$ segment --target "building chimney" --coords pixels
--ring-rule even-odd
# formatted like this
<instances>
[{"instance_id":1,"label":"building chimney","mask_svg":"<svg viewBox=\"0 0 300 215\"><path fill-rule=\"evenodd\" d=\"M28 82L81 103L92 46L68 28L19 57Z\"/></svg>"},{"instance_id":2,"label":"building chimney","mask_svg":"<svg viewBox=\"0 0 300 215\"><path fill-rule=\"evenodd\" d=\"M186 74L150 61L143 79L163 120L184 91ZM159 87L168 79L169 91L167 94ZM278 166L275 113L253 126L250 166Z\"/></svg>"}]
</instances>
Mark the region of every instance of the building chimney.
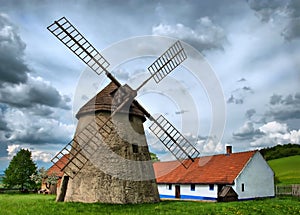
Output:
<instances>
[{"instance_id":1,"label":"building chimney","mask_svg":"<svg viewBox=\"0 0 300 215\"><path fill-rule=\"evenodd\" d=\"M226 154L231 154L232 152L232 146L226 146Z\"/></svg>"}]
</instances>

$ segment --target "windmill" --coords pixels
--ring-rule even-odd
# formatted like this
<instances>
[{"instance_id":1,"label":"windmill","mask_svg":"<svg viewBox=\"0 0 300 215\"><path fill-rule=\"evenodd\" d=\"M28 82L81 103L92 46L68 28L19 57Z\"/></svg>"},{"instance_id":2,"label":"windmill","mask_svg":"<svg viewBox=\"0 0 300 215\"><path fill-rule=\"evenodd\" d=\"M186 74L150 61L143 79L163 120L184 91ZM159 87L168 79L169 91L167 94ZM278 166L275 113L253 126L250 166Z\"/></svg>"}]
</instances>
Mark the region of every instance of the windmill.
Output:
<instances>
[{"instance_id":1,"label":"windmill","mask_svg":"<svg viewBox=\"0 0 300 215\"><path fill-rule=\"evenodd\" d=\"M115 132L122 125L115 118L121 119L123 115L120 113L126 113L139 119L137 123L137 130L143 129L143 124L146 116L152 123L149 128L161 142L185 168L188 168L194 160L200 153L165 117L161 115L155 118L135 99L139 90L148 82L153 79L158 83L183 62L187 57L179 40L176 42L147 68L151 75L134 90L128 84L123 85L108 71L109 63L64 16L46 28L96 73L99 75L104 72L107 77L111 80L110 84L84 106L80 110L76 116L79 120L76 132L73 139L59 152L55 156L52 161L55 165L64 158L64 164L57 166L66 174L61 185L61 190L57 200L90 202L93 201L98 201L114 203L126 203L155 202L159 200L156 183L152 179L141 181L118 180L102 172L96 177L101 178L100 186L107 186L104 181L110 180L110 185L119 186L120 189L115 189L115 194L123 197L112 197L111 191L106 198L101 194L93 193L91 197L89 192L80 192L74 191L82 184L82 180L89 180L87 176L93 168L91 160L100 157L110 163L108 156L98 154L105 149L107 143L110 147L115 144L120 144L127 152L128 141L121 140ZM88 105L95 102L94 105L105 106L106 104L96 102L100 100L104 103L103 98L110 98L109 111L106 107L96 109L102 111L100 114L95 112L93 116L85 114L89 110ZM148 147L144 147L140 154L136 145L131 143L132 147L132 151L137 153L134 159L143 160L150 158ZM153 176L153 168L151 163L144 166L140 166L142 174L148 174ZM143 131L138 133L143 137L140 141L147 145ZM123 173L121 168L117 168L119 175ZM94 188L85 187L85 191ZM125 171L136 171L133 169L128 169ZM131 160L133 155L128 155ZM103 188L100 192L106 192ZM135 138L131 136L131 141ZM112 183L111 184L111 180L116 180ZM126 129L123 125L122 129ZM94 189L102 189L98 187Z\"/></svg>"}]
</instances>

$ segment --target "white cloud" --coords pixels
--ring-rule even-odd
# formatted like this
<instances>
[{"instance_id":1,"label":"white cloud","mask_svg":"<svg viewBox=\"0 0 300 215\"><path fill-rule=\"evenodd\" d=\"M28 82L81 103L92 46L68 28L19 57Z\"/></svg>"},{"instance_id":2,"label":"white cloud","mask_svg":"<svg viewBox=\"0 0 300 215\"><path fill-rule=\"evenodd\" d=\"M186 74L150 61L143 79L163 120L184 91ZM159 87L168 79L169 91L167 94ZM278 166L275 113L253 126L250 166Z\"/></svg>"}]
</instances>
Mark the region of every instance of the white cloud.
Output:
<instances>
[{"instance_id":1,"label":"white cloud","mask_svg":"<svg viewBox=\"0 0 300 215\"><path fill-rule=\"evenodd\" d=\"M27 146L21 147L21 145L15 144L11 144L13 145L8 145L7 148L8 156L11 158L17 154L17 152L21 150L22 149L26 149L31 151L32 157L33 160L36 161L50 162L52 157L52 154L50 153L38 150L32 150Z\"/></svg>"},{"instance_id":2,"label":"white cloud","mask_svg":"<svg viewBox=\"0 0 300 215\"><path fill-rule=\"evenodd\" d=\"M268 146L281 145L290 143L295 144L300 144L300 128L299 130L295 130L289 131L288 126L284 123L282 124L275 121L273 121L265 124L258 129L264 134L262 136L256 139L249 144L253 147L264 147Z\"/></svg>"},{"instance_id":3,"label":"white cloud","mask_svg":"<svg viewBox=\"0 0 300 215\"><path fill-rule=\"evenodd\" d=\"M290 133L290 139L292 143L296 143L300 144L300 128L298 131L294 130L293 129Z\"/></svg>"},{"instance_id":4,"label":"white cloud","mask_svg":"<svg viewBox=\"0 0 300 215\"><path fill-rule=\"evenodd\" d=\"M202 156L203 155L207 155L218 154L224 152L225 148L224 149L224 144L220 143L222 142L217 142L215 141L211 138L207 139L202 139L197 141L196 147Z\"/></svg>"},{"instance_id":5,"label":"white cloud","mask_svg":"<svg viewBox=\"0 0 300 215\"><path fill-rule=\"evenodd\" d=\"M9 156L12 157L21 149L20 145L14 144L12 145L8 145L7 147L7 151Z\"/></svg>"},{"instance_id":6,"label":"white cloud","mask_svg":"<svg viewBox=\"0 0 300 215\"><path fill-rule=\"evenodd\" d=\"M75 129L75 125L71 124L62 123L59 119L47 118L32 114L28 113L26 109L25 110L12 108L8 108L4 114L4 118L8 125L9 131L6 132L6 136L1 141L10 143L25 144L30 144L63 143L69 141L71 138Z\"/></svg>"},{"instance_id":7,"label":"white cloud","mask_svg":"<svg viewBox=\"0 0 300 215\"><path fill-rule=\"evenodd\" d=\"M283 134L286 133L288 128L287 129L287 124L282 124L275 121L271 121L273 122L267 122L269 123L265 124L259 128L260 131L266 134L270 134L279 133Z\"/></svg>"},{"instance_id":8,"label":"white cloud","mask_svg":"<svg viewBox=\"0 0 300 215\"><path fill-rule=\"evenodd\" d=\"M52 154L42 151L32 151L32 159L35 161L37 161L50 162L52 157Z\"/></svg>"},{"instance_id":9,"label":"white cloud","mask_svg":"<svg viewBox=\"0 0 300 215\"><path fill-rule=\"evenodd\" d=\"M223 45L226 40L226 36L224 30L219 26L213 23L209 17L203 17L198 19L195 28L191 28L180 23L175 24L177 25L160 24L156 26L152 27L152 34L157 35L168 36L180 39L188 43L196 48L200 51L214 49L223 49Z\"/></svg>"}]
</instances>

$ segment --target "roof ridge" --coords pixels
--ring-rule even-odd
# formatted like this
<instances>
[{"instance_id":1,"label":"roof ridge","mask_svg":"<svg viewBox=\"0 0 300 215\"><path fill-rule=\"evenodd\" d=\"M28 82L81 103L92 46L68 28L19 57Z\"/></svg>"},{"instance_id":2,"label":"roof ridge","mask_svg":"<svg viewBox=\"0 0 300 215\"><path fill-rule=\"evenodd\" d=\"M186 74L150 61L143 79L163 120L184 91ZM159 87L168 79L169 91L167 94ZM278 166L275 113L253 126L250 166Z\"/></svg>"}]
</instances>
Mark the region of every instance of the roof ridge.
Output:
<instances>
[{"instance_id":1,"label":"roof ridge","mask_svg":"<svg viewBox=\"0 0 300 215\"><path fill-rule=\"evenodd\" d=\"M223 153L221 154L207 155L194 158L195 159L204 158L211 157L229 155L225 153ZM248 153L253 152L253 153L258 151L260 150L255 149L257 150L244 151L231 153L231 155L246 153ZM176 160L169 160L167 161L157 161L153 163L163 163L180 162Z\"/></svg>"},{"instance_id":2,"label":"roof ridge","mask_svg":"<svg viewBox=\"0 0 300 215\"><path fill-rule=\"evenodd\" d=\"M87 114L94 113L100 111L110 112L112 111L112 107L114 96L114 92L119 89L117 85L113 82L111 82L107 85L89 100L80 108L76 115L76 118L79 119L82 115ZM130 106L129 110L123 110L123 109L118 112L123 113L129 114L128 113L144 118L143 119L144 122L146 120L144 114L136 105L132 103Z\"/></svg>"}]
</instances>

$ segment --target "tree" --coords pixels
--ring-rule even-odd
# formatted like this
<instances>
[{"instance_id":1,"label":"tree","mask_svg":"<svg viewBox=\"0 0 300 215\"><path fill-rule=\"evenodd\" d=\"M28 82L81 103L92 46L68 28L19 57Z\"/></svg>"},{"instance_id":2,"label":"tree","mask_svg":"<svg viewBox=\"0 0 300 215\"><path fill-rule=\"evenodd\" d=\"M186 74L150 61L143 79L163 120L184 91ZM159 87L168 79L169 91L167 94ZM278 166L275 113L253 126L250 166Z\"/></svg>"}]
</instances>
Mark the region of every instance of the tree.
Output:
<instances>
[{"instance_id":1,"label":"tree","mask_svg":"<svg viewBox=\"0 0 300 215\"><path fill-rule=\"evenodd\" d=\"M21 190L24 190L24 188L33 188L36 184L31 180L30 176L36 173L37 172L37 168L31 157L31 153L29 150L25 149L21 149L12 159L8 167L5 171L5 175L3 179L3 182L7 188L21 188Z\"/></svg>"},{"instance_id":2,"label":"tree","mask_svg":"<svg viewBox=\"0 0 300 215\"><path fill-rule=\"evenodd\" d=\"M32 181L33 181L40 187L43 182L45 184L47 189L50 189L51 185L56 185L59 177L58 177L56 172L54 172L49 175L47 174L47 170L43 167L39 169L37 173L32 174L30 177Z\"/></svg>"},{"instance_id":3,"label":"tree","mask_svg":"<svg viewBox=\"0 0 300 215\"><path fill-rule=\"evenodd\" d=\"M159 159L155 153L150 152L150 154L151 160L155 162L156 161L161 161Z\"/></svg>"}]
</instances>

